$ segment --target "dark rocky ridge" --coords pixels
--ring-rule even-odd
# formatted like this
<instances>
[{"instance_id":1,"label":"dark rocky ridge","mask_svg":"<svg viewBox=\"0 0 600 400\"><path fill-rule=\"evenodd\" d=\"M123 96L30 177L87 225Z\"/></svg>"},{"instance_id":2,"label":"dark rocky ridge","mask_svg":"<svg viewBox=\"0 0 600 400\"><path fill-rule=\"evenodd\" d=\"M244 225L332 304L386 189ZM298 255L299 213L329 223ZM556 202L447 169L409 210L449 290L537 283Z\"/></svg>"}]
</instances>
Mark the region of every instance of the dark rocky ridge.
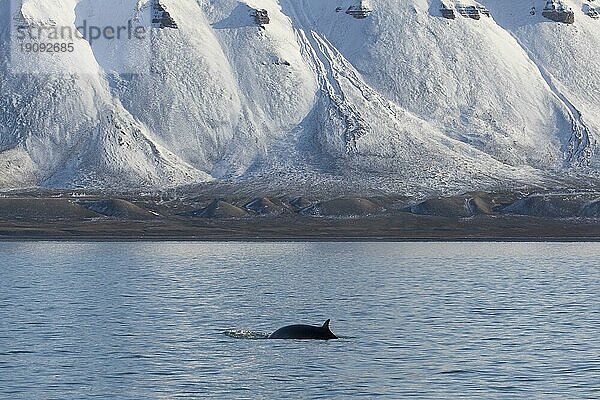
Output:
<instances>
[{"instance_id":1,"label":"dark rocky ridge","mask_svg":"<svg viewBox=\"0 0 600 400\"><path fill-rule=\"evenodd\" d=\"M218 199L213 201L205 207L201 209L181 213L182 216L224 219L231 218L238 218L246 216L247 214L246 210L231 204L221 199Z\"/></svg>"},{"instance_id":2,"label":"dark rocky ridge","mask_svg":"<svg viewBox=\"0 0 600 400\"><path fill-rule=\"evenodd\" d=\"M87 209L104 216L125 220L146 220L159 218L160 216L125 200L119 199L102 199L86 201L78 201L77 204Z\"/></svg>"},{"instance_id":3,"label":"dark rocky ridge","mask_svg":"<svg viewBox=\"0 0 600 400\"><path fill-rule=\"evenodd\" d=\"M40 222L62 220L68 220L77 221L101 218L103 215L82 206L72 199L66 198L40 198L13 197L9 198L0 198L0 220L7 221L29 221L33 224Z\"/></svg>"},{"instance_id":4,"label":"dark rocky ridge","mask_svg":"<svg viewBox=\"0 0 600 400\"><path fill-rule=\"evenodd\" d=\"M350 218L377 214L383 212L384 208L379 206L369 199L358 197L343 197L340 198L322 201L307 207L300 210L301 214L306 215L326 217L343 217Z\"/></svg>"}]
</instances>

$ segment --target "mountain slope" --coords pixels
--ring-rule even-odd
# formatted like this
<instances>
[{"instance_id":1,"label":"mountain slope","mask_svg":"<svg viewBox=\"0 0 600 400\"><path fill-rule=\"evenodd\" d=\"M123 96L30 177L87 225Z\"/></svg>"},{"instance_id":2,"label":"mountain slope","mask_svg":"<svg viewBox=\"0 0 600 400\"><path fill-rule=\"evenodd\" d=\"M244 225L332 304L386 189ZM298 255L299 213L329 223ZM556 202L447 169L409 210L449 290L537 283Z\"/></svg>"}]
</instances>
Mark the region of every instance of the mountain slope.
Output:
<instances>
[{"instance_id":1,"label":"mountain slope","mask_svg":"<svg viewBox=\"0 0 600 400\"><path fill-rule=\"evenodd\" d=\"M584 14L591 2L570 0L563 2L575 12L576 18L574 25L557 24L543 17L540 11L544 5L543 1L532 2L537 11L534 15L514 12L513 2L506 0L485 2L497 14L500 25L508 29L526 50L551 89L566 107L574 125L576 137L573 143L574 148L575 162L591 163L597 169L600 159L593 152L597 142L600 129L600 81L596 72L600 70L600 20L591 18Z\"/></svg>"},{"instance_id":2,"label":"mountain slope","mask_svg":"<svg viewBox=\"0 0 600 400\"><path fill-rule=\"evenodd\" d=\"M39 185L51 187L155 188L203 183L215 180L276 187L311 185L316 187L371 188L413 194L530 185L552 185L555 179L568 180L570 176L596 177L600 165L595 151L600 122L598 115L600 84L591 71L600 70L598 48L600 21L583 14L584 1L565 1L577 14L573 25L560 24L529 13L531 5L515 0L445 2L452 7L471 4L488 7L492 17L443 19L439 1L351 0L160 0L91 2L86 0L25 0L20 10L25 23L73 26L91 17L97 22L133 19L151 30L147 73L133 74L116 70L129 51L138 55L137 64L143 64L143 44L110 45L79 41L73 57L36 59L39 74L20 73L9 63L11 11L7 0L0 0L0 70L0 165L5 167L0 177L0 187L9 188ZM173 24L160 27L143 17L145 11L156 10L157 2ZM266 9L269 21L261 25L254 15L256 9ZM366 18L356 18L345 11L363 5ZM545 2L535 1L539 11Z\"/></svg>"}]
</instances>

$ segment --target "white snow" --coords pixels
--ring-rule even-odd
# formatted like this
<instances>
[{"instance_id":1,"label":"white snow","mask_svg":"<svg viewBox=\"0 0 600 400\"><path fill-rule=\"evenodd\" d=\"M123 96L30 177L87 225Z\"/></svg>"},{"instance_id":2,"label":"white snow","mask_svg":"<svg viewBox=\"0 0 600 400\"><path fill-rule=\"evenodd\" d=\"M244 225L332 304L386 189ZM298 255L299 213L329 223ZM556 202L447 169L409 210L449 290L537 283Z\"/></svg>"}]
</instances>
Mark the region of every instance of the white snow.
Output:
<instances>
[{"instance_id":1,"label":"white snow","mask_svg":"<svg viewBox=\"0 0 600 400\"><path fill-rule=\"evenodd\" d=\"M26 60L28 68L55 73L19 74L10 65L9 0L0 1L0 163L4 166L0 179L0 188L36 185L56 187L108 187L116 190L135 187L168 187L218 180L233 180L241 185L259 182L275 186L326 185L370 187L412 195L436 191L456 191L539 184L575 175L596 178L600 164L596 150L600 121L600 21L585 15L587 1L564 0L577 14L573 25L556 23L540 16L545 0L451 1L456 5L478 4L490 9L492 17L443 19L438 0L373 0L361 3L373 11L366 19L356 19L344 12L359 0L159 0L179 28L152 29L151 48L145 49L141 43L79 42L75 54ZM139 15L152 1L24 0L22 14L28 23L77 25L86 19L109 25ZM267 9L271 23L259 29L251 15L255 9ZM124 75L120 69L148 65L149 73ZM529 15L533 3L538 14Z\"/></svg>"}]
</instances>

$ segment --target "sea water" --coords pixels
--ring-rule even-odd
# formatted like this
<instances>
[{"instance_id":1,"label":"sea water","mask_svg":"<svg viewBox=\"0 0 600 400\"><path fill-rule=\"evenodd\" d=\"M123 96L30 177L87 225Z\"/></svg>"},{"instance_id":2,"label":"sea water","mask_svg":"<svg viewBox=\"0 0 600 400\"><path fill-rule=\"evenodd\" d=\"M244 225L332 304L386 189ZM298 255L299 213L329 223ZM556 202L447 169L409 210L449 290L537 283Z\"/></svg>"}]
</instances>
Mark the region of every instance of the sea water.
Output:
<instances>
[{"instance_id":1,"label":"sea water","mask_svg":"<svg viewBox=\"0 0 600 400\"><path fill-rule=\"evenodd\" d=\"M92 399L314 398L509 399L600 399L600 244L584 243L214 243L159 242L83 243L20 242L0 244L0 399ZM321 324L330 317L332 330L343 339L326 341L266 340L269 332L291 323Z\"/></svg>"}]
</instances>

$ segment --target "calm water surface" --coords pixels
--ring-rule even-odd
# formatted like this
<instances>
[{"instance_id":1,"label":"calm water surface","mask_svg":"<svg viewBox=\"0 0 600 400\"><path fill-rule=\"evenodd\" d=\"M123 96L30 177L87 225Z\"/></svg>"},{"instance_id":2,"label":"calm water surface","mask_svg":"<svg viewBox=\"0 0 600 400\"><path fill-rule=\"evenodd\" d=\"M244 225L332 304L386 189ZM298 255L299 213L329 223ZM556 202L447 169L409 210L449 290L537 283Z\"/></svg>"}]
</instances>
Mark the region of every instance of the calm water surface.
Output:
<instances>
[{"instance_id":1,"label":"calm water surface","mask_svg":"<svg viewBox=\"0 0 600 400\"><path fill-rule=\"evenodd\" d=\"M471 398L476 399L600 399L600 244L410 243L0 243L0 399L41 399L320 398L375 397L429 399ZM253 340L223 333L232 330L268 333L293 322L319 324L331 317L333 331L348 338L329 342L309 341Z\"/></svg>"}]
</instances>

